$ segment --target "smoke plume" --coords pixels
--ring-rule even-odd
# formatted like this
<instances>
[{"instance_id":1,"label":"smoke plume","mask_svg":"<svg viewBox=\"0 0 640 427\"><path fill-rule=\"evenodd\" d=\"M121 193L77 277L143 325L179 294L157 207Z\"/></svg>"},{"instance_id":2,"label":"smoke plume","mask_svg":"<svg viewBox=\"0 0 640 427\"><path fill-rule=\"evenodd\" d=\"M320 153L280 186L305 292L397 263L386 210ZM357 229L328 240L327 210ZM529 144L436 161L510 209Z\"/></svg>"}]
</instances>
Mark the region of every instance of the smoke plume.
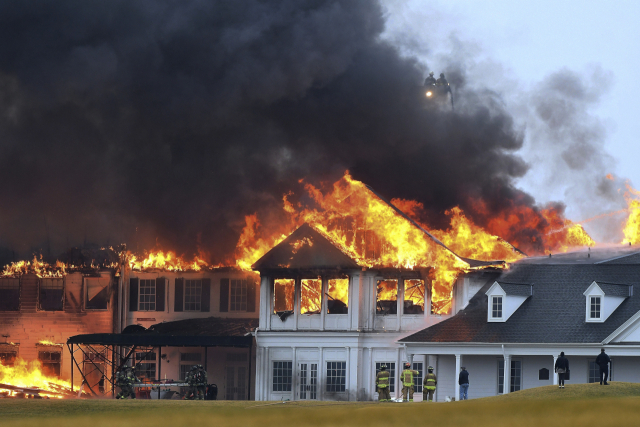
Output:
<instances>
[{"instance_id":1,"label":"smoke plume","mask_svg":"<svg viewBox=\"0 0 640 427\"><path fill-rule=\"evenodd\" d=\"M0 243L4 256L26 256L36 250L52 256L74 245L112 245L126 242L132 250L150 249L157 245L185 253L202 250L214 261L229 258L248 214L258 212L264 226L281 211L282 195L298 186L301 178L320 186L335 181L348 168L354 178L365 182L388 198L416 199L426 206L423 221L434 227L445 227L444 210L459 205L481 223L494 214L519 206L534 207L534 199L514 187L514 180L525 175L528 165L517 155L524 137L497 96L468 87L464 71L452 69L448 77L455 89L456 109L427 107L421 87L427 68L381 38L385 23L381 5L369 0L244 1L240 2L114 0L107 2L79 1L3 2L0 6ZM530 229L505 237L525 246L540 230ZM472 200L484 200L485 211L474 214Z\"/></svg>"}]
</instances>

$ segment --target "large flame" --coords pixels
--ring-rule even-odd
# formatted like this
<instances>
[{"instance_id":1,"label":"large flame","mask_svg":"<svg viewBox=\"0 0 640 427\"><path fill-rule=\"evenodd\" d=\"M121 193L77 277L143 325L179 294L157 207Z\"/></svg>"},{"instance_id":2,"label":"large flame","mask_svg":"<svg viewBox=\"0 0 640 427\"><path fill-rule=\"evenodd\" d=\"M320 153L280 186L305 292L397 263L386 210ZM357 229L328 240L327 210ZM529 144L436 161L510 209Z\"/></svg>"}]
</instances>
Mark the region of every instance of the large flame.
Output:
<instances>
[{"instance_id":1,"label":"large flame","mask_svg":"<svg viewBox=\"0 0 640 427\"><path fill-rule=\"evenodd\" d=\"M0 361L0 392L6 393L10 395L15 394L15 390L5 388L3 389L1 384L5 384L17 387L34 388L46 391L38 393L42 396L62 397L61 392L70 392L70 382L63 380L56 377L47 375L44 371L40 361L26 361L21 358L16 358L12 366L5 366Z\"/></svg>"},{"instance_id":2,"label":"large flame","mask_svg":"<svg viewBox=\"0 0 640 427\"><path fill-rule=\"evenodd\" d=\"M622 242L624 244L630 244L635 245L640 243L640 191L633 189L627 182L626 186L627 190L625 193L625 197L628 207L628 216L623 229L624 238Z\"/></svg>"},{"instance_id":3,"label":"large flame","mask_svg":"<svg viewBox=\"0 0 640 427\"><path fill-rule=\"evenodd\" d=\"M42 255L40 255L39 259L35 255L32 261L19 261L6 265L0 275L0 277L18 277L27 273L35 274L41 278L45 277L60 278L65 276L67 270L75 267L69 266L57 260L54 266L42 260Z\"/></svg>"},{"instance_id":4,"label":"large flame","mask_svg":"<svg viewBox=\"0 0 640 427\"><path fill-rule=\"evenodd\" d=\"M187 260L171 251L164 252L160 250L149 252L144 259L138 259L136 255L132 254L128 254L128 261L129 267L133 270L141 270L158 269L168 271L200 271L204 268L209 267L208 263L196 255L192 261Z\"/></svg>"}]
</instances>

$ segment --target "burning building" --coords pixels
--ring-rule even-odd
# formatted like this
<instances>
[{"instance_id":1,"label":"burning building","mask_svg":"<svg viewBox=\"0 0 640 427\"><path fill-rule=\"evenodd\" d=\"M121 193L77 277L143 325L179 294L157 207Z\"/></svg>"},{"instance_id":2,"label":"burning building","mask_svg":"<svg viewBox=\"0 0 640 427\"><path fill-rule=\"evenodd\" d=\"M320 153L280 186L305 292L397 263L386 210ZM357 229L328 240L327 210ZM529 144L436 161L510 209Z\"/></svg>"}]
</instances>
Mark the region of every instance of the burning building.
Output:
<instances>
[{"instance_id":1,"label":"burning building","mask_svg":"<svg viewBox=\"0 0 640 427\"><path fill-rule=\"evenodd\" d=\"M60 391L69 387L73 366L71 354L66 345L69 336L86 333L111 333L116 328L117 320L114 315L118 302L116 290L118 279L115 268L72 268L62 263L52 266L34 257L33 261L15 263L5 269L0 278L0 384L0 392L4 384L50 391L58 397ZM98 385L104 386L104 378L100 376L93 378L87 365L81 360L76 369L83 370ZM4 388L5 393L11 393L15 390Z\"/></svg>"}]
</instances>

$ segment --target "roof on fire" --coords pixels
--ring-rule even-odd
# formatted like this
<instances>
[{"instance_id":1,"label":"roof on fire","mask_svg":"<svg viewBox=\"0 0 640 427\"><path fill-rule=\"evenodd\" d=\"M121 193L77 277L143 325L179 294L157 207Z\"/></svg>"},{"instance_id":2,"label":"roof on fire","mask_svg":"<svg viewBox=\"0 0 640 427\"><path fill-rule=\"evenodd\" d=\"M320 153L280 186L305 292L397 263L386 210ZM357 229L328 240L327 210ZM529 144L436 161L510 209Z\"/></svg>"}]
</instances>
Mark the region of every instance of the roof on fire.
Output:
<instances>
[{"instance_id":1,"label":"roof on fire","mask_svg":"<svg viewBox=\"0 0 640 427\"><path fill-rule=\"evenodd\" d=\"M487 322L488 297L485 293L494 282L491 277L470 301L467 307L451 318L399 340L408 343L445 342L510 343L600 343L630 318L640 310L640 294L627 297L604 323L585 323L585 297L583 293L592 283L615 284L615 288L628 289L629 285L640 284L640 264L595 264L581 265L572 263L559 265L516 263L497 280L500 284L504 282L534 284L534 292L506 322Z\"/></svg>"},{"instance_id":2,"label":"roof on fire","mask_svg":"<svg viewBox=\"0 0 640 427\"><path fill-rule=\"evenodd\" d=\"M269 251L252 266L253 270L285 269L321 269L325 268L352 269L359 269L360 267L357 262L337 248L334 244L308 224L306 222L285 239Z\"/></svg>"}]
</instances>

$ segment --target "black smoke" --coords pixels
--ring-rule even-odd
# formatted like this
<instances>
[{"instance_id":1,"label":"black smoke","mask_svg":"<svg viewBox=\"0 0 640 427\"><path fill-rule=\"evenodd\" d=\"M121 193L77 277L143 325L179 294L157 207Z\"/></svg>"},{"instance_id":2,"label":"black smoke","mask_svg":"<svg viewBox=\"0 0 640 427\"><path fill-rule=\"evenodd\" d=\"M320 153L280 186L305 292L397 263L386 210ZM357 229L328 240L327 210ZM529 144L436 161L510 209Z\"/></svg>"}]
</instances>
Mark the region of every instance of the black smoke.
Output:
<instances>
[{"instance_id":1,"label":"black smoke","mask_svg":"<svg viewBox=\"0 0 640 427\"><path fill-rule=\"evenodd\" d=\"M524 175L528 166L516 154L524 139L497 96L468 89L463 71L450 74L457 109L426 107L421 85L427 71L417 60L401 56L396 48L380 39L385 23L382 7L372 0L240 1L82 1L0 2L0 248L23 257L36 250L51 256L75 245L113 245L125 242L135 251L160 245L188 254L200 247L219 260L232 253L246 215L258 211L267 227L270 215L281 209L282 194L297 187L300 177L320 185L337 180L346 169L387 197L416 199L426 204L426 221L435 227L446 225L443 211L456 205L467 208L471 199L484 199L489 209L499 211L514 204L534 205L533 199L513 187L513 180Z\"/></svg>"}]
</instances>

